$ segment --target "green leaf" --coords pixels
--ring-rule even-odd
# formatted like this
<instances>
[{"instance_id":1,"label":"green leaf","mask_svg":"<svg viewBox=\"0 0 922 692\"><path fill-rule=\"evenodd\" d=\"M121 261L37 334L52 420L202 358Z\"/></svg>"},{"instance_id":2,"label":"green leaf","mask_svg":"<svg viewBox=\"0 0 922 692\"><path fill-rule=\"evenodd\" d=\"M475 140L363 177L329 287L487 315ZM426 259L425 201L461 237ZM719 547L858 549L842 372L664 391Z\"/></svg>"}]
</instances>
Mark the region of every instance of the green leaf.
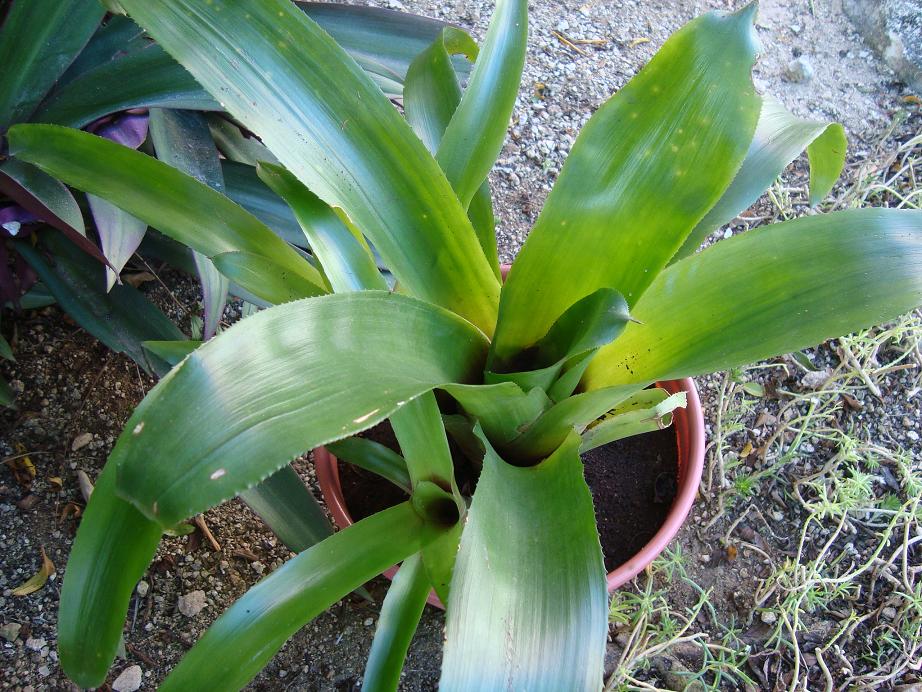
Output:
<instances>
[{"instance_id":1,"label":"green leaf","mask_svg":"<svg viewBox=\"0 0 922 692\"><path fill-rule=\"evenodd\" d=\"M163 340L151 340L142 342L142 347L147 351L158 357L168 364L171 368L180 362L188 355L203 343L199 340L193 340L192 339L171 341Z\"/></svg>"},{"instance_id":2,"label":"green leaf","mask_svg":"<svg viewBox=\"0 0 922 692\"><path fill-rule=\"evenodd\" d=\"M711 13L695 19L672 36L645 68L593 115L578 137L539 218L517 258L502 291L501 312L493 345L494 356L502 361L536 342L569 306L600 288L616 288L632 307L708 209L712 207L737 171L751 142L761 103L749 77L756 50L752 21L756 6L752 3L733 15Z\"/></svg>"},{"instance_id":3,"label":"green leaf","mask_svg":"<svg viewBox=\"0 0 922 692\"><path fill-rule=\"evenodd\" d=\"M289 204L304 233L313 252L320 262L334 292L343 292L367 289L376 290L387 290L387 284L379 271L367 246L356 237L335 212L311 192L283 167L261 162L257 168L257 173L262 181Z\"/></svg>"},{"instance_id":4,"label":"green leaf","mask_svg":"<svg viewBox=\"0 0 922 692\"><path fill-rule=\"evenodd\" d=\"M600 689L607 632L607 595L605 573L592 502L578 454L579 437L572 433L561 447L535 467L514 467L502 460L489 446L462 536L447 612L444 657L440 690L467 690L594 691Z\"/></svg>"},{"instance_id":5,"label":"green leaf","mask_svg":"<svg viewBox=\"0 0 922 692\"><path fill-rule=\"evenodd\" d=\"M445 27L432 43L412 61L407 72L404 94L405 116L416 134L431 153L437 152L444 133L461 99L462 92L452 65L451 54L461 54L473 62L478 55L478 46L467 33L453 27Z\"/></svg>"},{"instance_id":6,"label":"green leaf","mask_svg":"<svg viewBox=\"0 0 922 692\"><path fill-rule=\"evenodd\" d=\"M401 449L413 487L422 481L434 482L446 490L453 489L460 499L454 484L454 469L443 423L434 393L430 391L423 394L399 408L391 415L390 420Z\"/></svg>"},{"instance_id":7,"label":"green leaf","mask_svg":"<svg viewBox=\"0 0 922 692\"><path fill-rule=\"evenodd\" d=\"M810 166L809 202L812 207L818 204L831 190L845 166L847 147L847 139L844 128L840 123L832 123L827 126L820 135L813 140L807 147L807 153Z\"/></svg>"},{"instance_id":8,"label":"green leaf","mask_svg":"<svg viewBox=\"0 0 922 692\"><path fill-rule=\"evenodd\" d=\"M404 561L387 592L378 621L363 677L362 692L380 692L397 689L407 652L423 611L429 591L429 584L420 555L416 554L409 557Z\"/></svg>"},{"instance_id":9,"label":"green leaf","mask_svg":"<svg viewBox=\"0 0 922 692\"><path fill-rule=\"evenodd\" d=\"M361 291L293 302L252 315L193 352L149 393L127 424L111 456L120 467L120 489L147 514L169 527L249 487L308 449L355 434L380 422L405 402L444 383L474 381L480 376L487 340L473 326L448 312L407 296L374 291ZM192 407L199 412L194 418L180 413Z\"/></svg>"},{"instance_id":10,"label":"green leaf","mask_svg":"<svg viewBox=\"0 0 922 692\"><path fill-rule=\"evenodd\" d=\"M427 46L431 44L446 25L441 21L404 12L371 7L355 6L331 3L297 2L296 4L326 31L368 72L379 77L376 81L389 96L401 96L400 87L410 64ZM454 65L459 76L468 74L470 67L465 60L455 60Z\"/></svg>"},{"instance_id":11,"label":"green leaf","mask_svg":"<svg viewBox=\"0 0 922 692\"><path fill-rule=\"evenodd\" d=\"M456 483L454 467L444 424L434 392L427 392L394 412L390 419L393 429L405 458L413 487L418 488L421 483L432 482L445 492L451 492L458 512L462 517L467 508ZM440 597L447 601L461 529L461 523L454 529L422 550L421 558L428 578L425 582L434 584Z\"/></svg>"},{"instance_id":12,"label":"green leaf","mask_svg":"<svg viewBox=\"0 0 922 692\"><path fill-rule=\"evenodd\" d=\"M830 191L845 163L846 141L843 127L836 123L830 124L798 118L789 113L780 102L769 96L764 96L759 120L748 152L738 173L716 204L694 228L674 257L674 261L694 253L710 233L731 221L755 202L783 171L806 147L810 158L810 205L815 204Z\"/></svg>"},{"instance_id":13,"label":"green leaf","mask_svg":"<svg viewBox=\"0 0 922 692\"><path fill-rule=\"evenodd\" d=\"M0 359L15 361L13 353L9 343L1 334L0 336Z\"/></svg>"},{"instance_id":14,"label":"green leaf","mask_svg":"<svg viewBox=\"0 0 922 692\"><path fill-rule=\"evenodd\" d=\"M150 136L159 159L202 182L219 192L224 193L224 180L218 152L212 139L207 123L202 115L191 111L181 111L157 108L150 111ZM195 251L193 255L203 292L203 339L208 340L216 333L226 303L228 291L228 281L215 267L209 258Z\"/></svg>"},{"instance_id":15,"label":"green leaf","mask_svg":"<svg viewBox=\"0 0 922 692\"><path fill-rule=\"evenodd\" d=\"M437 152L443 135L461 99L461 90L451 59L451 53L460 53L473 61L479 49L467 33L451 27L442 30L438 38L412 62L407 72L404 94L404 112L409 123L426 147L434 156ZM497 278L499 273L494 221L488 181L485 180L474 195L468 213L482 249Z\"/></svg>"},{"instance_id":16,"label":"green leaf","mask_svg":"<svg viewBox=\"0 0 922 692\"><path fill-rule=\"evenodd\" d=\"M600 352L585 374L582 385L590 389L619 383L674 379L738 366L807 346L891 319L922 304L922 212L901 210L867 209L827 214L761 227L722 242L676 263L661 274L632 312L642 324L630 324L618 340Z\"/></svg>"},{"instance_id":17,"label":"green leaf","mask_svg":"<svg viewBox=\"0 0 922 692\"><path fill-rule=\"evenodd\" d=\"M303 291L312 286L315 294L323 291L318 272L282 240L255 218L215 190L170 166L144 154L87 133L49 125L19 125L10 130L11 151L52 175L80 189L108 200L134 216L212 259L221 253L241 252L243 264L253 257L275 266L277 276L286 275L293 280L300 279L297 289ZM230 276L245 288L262 297L258 270L256 277ZM249 277L252 283L243 283Z\"/></svg>"},{"instance_id":18,"label":"green leaf","mask_svg":"<svg viewBox=\"0 0 922 692\"><path fill-rule=\"evenodd\" d=\"M82 236L86 236L84 220L78 205L72 194L64 184L35 167L18 159L9 159L0 164L0 189L15 199L19 196L9 188L11 184L16 185L32 197L41 207L36 215L56 227L63 225L77 232Z\"/></svg>"},{"instance_id":19,"label":"green leaf","mask_svg":"<svg viewBox=\"0 0 922 692\"><path fill-rule=\"evenodd\" d=\"M14 123L28 119L37 105L88 42L103 16L105 10L97 0L29 0L24 2L16 2L9 8L0 33L0 65L4 66L0 74L0 134Z\"/></svg>"},{"instance_id":20,"label":"green leaf","mask_svg":"<svg viewBox=\"0 0 922 692\"><path fill-rule=\"evenodd\" d=\"M409 503L403 503L354 524L294 557L278 570L254 586L218 619L172 671L160 688L163 692L208 689L240 689L262 669L289 637L335 602L387 568L416 552L437 534L426 526Z\"/></svg>"},{"instance_id":21,"label":"green leaf","mask_svg":"<svg viewBox=\"0 0 922 692\"><path fill-rule=\"evenodd\" d=\"M35 115L34 120L80 128L106 115L134 108L162 107L212 111L220 109L220 105L178 64L157 44L149 44L143 49L104 63L76 78L50 96Z\"/></svg>"},{"instance_id":22,"label":"green leaf","mask_svg":"<svg viewBox=\"0 0 922 692\"><path fill-rule=\"evenodd\" d=\"M753 396L758 397L763 397L765 394L765 388L760 383L752 381L747 381L742 384L742 389L747 393Z\"/></svg>"},{"instance_id":23,"label":"green leaf","mask_svg":"<svg viewBox=\"0 0 922 692\"><path fill-rule=\"evenodd\" d=\"M410 477L405 459L399 454L382 444L360 437L349 437L327 445L327 449L340 460L354 465L376 474L389 481L409 494L411 489Z\"/></svg>"},{"instance_id":24,"label":"green leaf","mask_svg":"<svg viewBox=\"0 0 922 692\"><path fill-rule=\"evenodd\" d=\"M153 6L145 0L120 0L120 5L211 92L242 125L255 132L288 170L331 207L338 207L369 238L407 292L457 312L490 334L495 323L499 284L481 252L472 226L441 170L390 102L329 35L286 0L270 0L248 5L222 0L203 5L195 0L164 0Z\"/></svg>"},{"instance_id":25,"label":"green leaf","mask_svg":"<svg viewBox=\"0 0 922 692\"><path fill-rule=\"evenodd\" d=\"M91 688L102 684L118 649L132 592L153 558L160 540L161 528L115 494L116 467L108 463L98 479L80 524L64 577L58 614L58 647L62 669L71 679L82 687Z\"/></svg>"},{"instance_id":26,"label":"green leaf","mask_svg":"<svg viewBox=\"0 0 922 692\"><path fill-rule=\"evenodd\" d=\"M212 136L221 153L230 161L246 164L250 167L254 167L259 162L277 163L277 159L258 139L245 135L238 126L230 121L222 114L213 113L208 115L207 119Z\"/></svg>"},{"instance_id":27,"label":"green leaf","mask_svg":"<svg viewBox=\"0 0 922 692\"><path fill-rule=\"evenodd\" d=\"M222 160L222 169L225 185L225 193L228 197L248 211L288 243L301 247L307 247L306 239L289 206L260 180L253 166L230 161Z\"/></svg>"},{"instance_id":28,"label":"green leaf","mask_svg":"<svg viewBox=\"0 0 922 692\"><path fill-rule=\"evenodd\" d=\"M679 392L671 396L661 388L644 389L615 407L610 413L592 424L582 433L581 455L600 446L628 437L665 428L672 424L672 411L686 406L686 392Z\"/></svg>"},{"instance_id":29,"label":"green leaf","mask_svg":"<svg viewBox=\"0 0 922 692\"><path fill-rule=\"evenodd\" d=\"M327 292L327 287L318 285L300 274L284 272L276 263L262 255L250 252L236 251L214 255L210 258L221 273L233 282L252 291L255 295L271 304L279 304L306 297L321 295ZM323 282L323 277L318 275L318 280Z\"/></svg>"},{"instance_id":30,"label":"green leaf","mask_svg":"<svg viewBox=\"0 0 922 692\"><path fill-rule=\"evenodd\" d=\"M524 463L533 462L550 454L573 432L581 433L587 425L648 384L635 384L604 388L567 397L550 407L519 435L502 448L505 458Z\"/></svg>"},{"instance_id":31,"label":"green leaf","mask_svg":"<svg viewBox=\"0 0 922 692\"><path fill-rule=\"evenodd\" d=\"M128 54L136 52L148 46L150 42L144 35L142 29L126 17L114 15L98 28L85 47L76 57L66 71L56 82L55 89L59 89L81 75L106 63Z\"/></svg>"},{"instance_id":32,"label":"green leaf","mask_svg":"<svg viewBox=\"0 0 922 692\"><path fill-rule=\"evenodd\" d=\"M502 147L520 83L524 63L528 29L527 0L498 0L485 39L483 47L476 61L467 87L442 137L436 158L465 209L486 178Z\"/></svg>"},{"instance_id":33,"label":"green leaf","mask_svg":"<svg viewBox=\"0 0 922 692\"><path fill-rule=\"evenodd\" d=\"M240 497L269 527L291 551L299 553L322 541L333 533L333 528L324 510L293 468L287 464L257 485L242 492Z\"/></svg>"},{"instance_id":34,"label":"green leaf","mask_svg":"<svg viewBox=\"0 0 922 692\"><path fill-rule=\"evenodd\" d=\"M16 408L15 403L15 394L7 381L0 375L0 406L12 408Z\"/></svg>"},{"instance_id":35,"label":"green leaf","mask_svg":"<svg viewBox=\"0 0 922 692\"><path fill-rule=\"evenodd\" d=\"M53 232L42 232L39 247L34 247L28 242L17 242L15 247L38 275L65 312L92 335L114 351L126 354L147 371L162 374L169 370L169 365L145 351L141 344L148 340L180 340L185 338L175 325L141 293L130 286L118 285L106 292L102 267L58 234ZM53 259L46 259L43 250L47 250Z\"/></svg>"},{"instance_id":36,"label":"green leaf","mask_svg":"<svg viewBox=\"0 0 922 692\"><path fill-rule=\"evenodd\" d=\"M443 387L461 406L468 414L479 421L488 438L496 445L503 446L519 436L522 430L526 428L552 405L543 389L536 387L525 393L517 384L510 382L489 385L451 385Z\"/></svg>"}]
</instances>

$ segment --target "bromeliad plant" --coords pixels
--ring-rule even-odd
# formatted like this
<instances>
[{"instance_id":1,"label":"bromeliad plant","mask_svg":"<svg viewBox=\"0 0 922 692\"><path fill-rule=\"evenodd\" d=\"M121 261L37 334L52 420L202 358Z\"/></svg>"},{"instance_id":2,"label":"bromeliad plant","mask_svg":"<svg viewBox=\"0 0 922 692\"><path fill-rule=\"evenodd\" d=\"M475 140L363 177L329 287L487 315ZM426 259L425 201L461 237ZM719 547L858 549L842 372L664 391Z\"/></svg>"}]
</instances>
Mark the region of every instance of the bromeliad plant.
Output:
<instances>
[{"instance_id":1,"label":"bromeliad plant","mask_svg":"<svg viewBox=\"0 0 922 692\"><path fill-rule=\"evenodd\" d=\"M222 615L165 680L166 689L235 689L251 679L293 633L331 604L392 564L404 563L385 600L365 678L365 689L393 689L430 585L448 606L441 689L598 689L607 630L605 577L590 495L582 476L580 449L620 434L619 414L642 401L662 412L642 389L654 381L706 373L778 354L896 316L922 303L922 214L874 209L815 215L758 229L694 253L703 237L747 207L806 145L811 164L811 201L826 194L843 166L842 128L799 120L755 93L751 80L754 4L734 14L707 14L678 31L644 70L597 112L583 129L502 289L485 178L502 144L525 54L526 2L500 0L481 51L462 33L448 28L410 64L403 90L404 120L380 89L318 25L285 0L118 0L117 6L135 20L278 159L260 166L261 178L289 202L312 248L309 260L209 186L151 157L89 134L47 126L20 126L10 130L11 153L80 189L95 194L204 254L229 279L271 306L186 355L137 408L113 451L85 513L66 572L58 622L62 666L82 686L101 684L117 648L131 591L151 560L164 530L255 486L310 448L344 439L389 418L400 443L411 499L320 541L260 582ZM455 482L444 425L460 430L459 417L483 447L482 472L469 505ZM477 58L463 95L451 67L451 54ZM180 358L189 345L152 344ZM389 292L376 257L398 282ZM435 390L447 393L457 409L450 413Z\"/></svg>"}]
</instances>

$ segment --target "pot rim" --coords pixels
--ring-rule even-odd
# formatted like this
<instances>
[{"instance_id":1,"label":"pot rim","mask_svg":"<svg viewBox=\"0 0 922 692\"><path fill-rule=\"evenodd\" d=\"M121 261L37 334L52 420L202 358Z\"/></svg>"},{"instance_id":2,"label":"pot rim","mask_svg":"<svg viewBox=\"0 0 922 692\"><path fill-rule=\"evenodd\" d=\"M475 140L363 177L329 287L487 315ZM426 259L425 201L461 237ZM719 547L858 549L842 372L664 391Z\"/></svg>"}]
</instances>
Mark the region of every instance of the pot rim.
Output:
<instances>
[{"instance_id":1,"label":"pot rim","mask_svg":"<svg viewBox=\"0 0 922 692\"><path fill-rule=\"evenodd\" d=\"M680 380L661 381L655 384L672 394L683 390L687 396L686 409L676 409L673 419L678 449L678 492L664 522L656 533L638 553L606 576L609 593L622 586L646 568L667 546L676 536L688 515L696 497L703 471L705 434L702 410L696 386L690 377ZM315 468L323 499L339 528L344 528L354 523L346 504L339 478L338 461L324 446L313 450ZM433 590L427 600L431 605L445 609ZM399 568L395 565L382 573L392 580Z\"/></svg>"}]
</instances>

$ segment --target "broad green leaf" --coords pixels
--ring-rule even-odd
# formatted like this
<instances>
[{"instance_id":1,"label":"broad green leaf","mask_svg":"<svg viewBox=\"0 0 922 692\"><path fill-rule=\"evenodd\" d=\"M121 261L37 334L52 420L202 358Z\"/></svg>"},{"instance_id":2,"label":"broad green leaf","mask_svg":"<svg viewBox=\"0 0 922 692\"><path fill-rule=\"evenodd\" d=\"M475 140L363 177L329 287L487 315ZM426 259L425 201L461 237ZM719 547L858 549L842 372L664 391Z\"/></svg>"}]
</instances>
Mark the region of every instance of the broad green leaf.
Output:
<instances>
[{"instance_id":1,"label":"broad green leaf","mask_svg":"<svg viewBox=\"0 0 922 692\"><path fill-rule=\"evenodd\" d=\"M379 617L364 673L362 692L381 692L397 689L407 652L423 611L429 591L429 584L420 554L416 554L405 559L387 592Z\"/></svg>"},{"instance_id":2,"label":"broad green leaf","mask_svg":"<svg viewBox=\"0 0 922 692\"><path fill-rule=\"evenodd\" d=\"M560 448L536 466L516 467L505 462L489 446L461 540L447 611L444 658L439 689L449 692L470 690L593 691L600 689L608 625L606 578L590 492L584 480L577 435L571 434Z\"/></svg>"},{"instance_id":3,"label":"broad green leaf","mask_svg":"<svg viewBox=\"0 0 922 692\"><path fill-rule=\"evenodd\" d=\"M659 388L643 390L619 405L607 415L589 425L582 435L580 450L582 454L603 445L628 437L665 428L672 424L672 412L677 408L684 408L686 404L685 391L671 395Z\"/></svg>"},{"instance_id":4,"label":"broad green leaf","mask_svg":"<svg viewBox=\"0 0 922 692\"><path fill-rule=\"evenodd\" d=\"M29 195L41 206L37 209L29 209L38 217L60 229L62 225L77 232L82 236L86 236L85 224L79 206L71 193L64 184L32 165L16 159L9 159L0 164L0 189L24 206L25 200L20 201L15 190L10 189L11 184L16 186Z\"/></svg>"},{"instance_id":5,"label":"broad green leaf","mask_svg":"<svg viewBox=\"0 0 922 692\"><path fill-rule=\"evenodd\" d=\"M461 53L471 60L476 58L478 48L468 34L452 27L446 27L427 49L415 58L408 69L404 89L404 110L406 118L429 152L436 155L444 132L461 99L461 90L452 62L451 53ZM494 221L488 181L485 180L474 195L468 210L468 215L477 234L479 242L489 263L498 278L499 272Z\"/></svg>"},{"instance_id":6,"label":"broad green leaf","mask_svg":"<svg viewBox=\"0 0 922 692\"><path fill-rule=\"evenodd\" d=\"M170 341L160 340L150 340L142 343L142 347L149 352L160 358L171 367L175 366L181 361L190 353L199 347L202 343L200 340L183 340Z\"/></svg>"},{"instance_id":7,"label":"broad green leaf","mask_svg":"<svg viewBox=\"0 0 922 692\"><path fill-rule=\"evenodd\" d=\"M324 510L293 468L287 464L257 485L242 492L240 497L269 527L291 551L299 553L322 541L333 533L333 528Z\"/></svg>"},{"instance_id":8,"label":"broad green leaf","mask_svg":"<svg viewBox=\"0 0 922 692\"><path fill-rule=\"evenodd\" d=\"M380 77L376 81L388 95L399 96L401 83L412 61L434 40L446 24L437 20L404 12L371 7L346 5L333 3L297 2L296 4L326 31L367 71ZM471 67L467 62L459 59L454 61L454 67L459 76L466 75ZM388 86L393 88L392 92L387 91Z\"/></svg>"},{"instance_id":9,"label":"broad green leaf","mask_svg":"<svg viewBox=\"0 0 922 692\"><path fill-rule=\"evenodd\" d=\"M163 692L207 689L220 690L239 690L262 669L288 638L308 622L351 591L389 567L416 552L438 533L427 527L409 503L403 503L359 522L337 533L294 557L278 570L258 583L239 599L218 619L172 671L160 688Z\"/></svg>"},{"instance_id":10,"label":"broad green leaf","mask_svg":"<svg viewBox=\"0 0 922 692\"><path fill-rule=\"evenodd\" d=\"M280 304L301 298L326 294L328 290L323 277L318 275L317 279L324 285L320 285L300 274L287 273L274 262L259 254L248 252L236 251L214 255L210 258L221 273L233 282L253 291L255 295L271 304Z\"/></svg>"},{"instance_id":11,"label":"broad green leaf","mask_svg":"<svg viewBox=\"0 0 922 692\"><path fill-rule=\"evenodd\" d=\"M11 151L52 175L86 192L104 198L171 237L213 259L221 253L240 252L258 258L275 265L276 275L285 274L301 281L298 290L315 285L315 294L323 290L318 272L288 245L254 217L215 190L168 165L144 154L87 133L49 125L19 125L10 130ZM254 280L246 285L240 277L230 277L257 295L261 295L260 281Z\"/></svg>"},{"instance_id":12,"label":"broad green leaf","mask_svg":"<svg viewBox=\"0 0 922 692\"><path fill-rule=\"evenodd\" d=\"M524 63L528 29L527 0L498 0L483 45L477 58L467 87L442 137L436 158L465 208L485 180L501 149L515 102Z\"/></svg>"},{"instance_id":13,"label":"broad green leaf","mask_svg":"<svg viewBox=\"0 0 922 692\"><path fill-rule=\"evenodd\" d=\"M539 340L561 314L575 302L601 288L614 288L633 306L735 175L751 141L761 104L749 76L756 49L752 20L757 5L751 4L733 15L711 13L695 19L673 35L644 69L594 114L578 137L539 218L512 267L502 295L501 312L493 345L493 357L504 360Z\"/></svg>"},{"instance_id":14,"label":"broad green leaf","mask_svg":"<svg viewBox=\"0 0 922 692\"><path fill-rule=\"evenodd\" d=\"M224 193L224 181L219 155L203 115L190 111L181 111L157 108L150 111L150 136L158 158L219 192ZM197 252L192 252L203 291L203 340L209 340L216 332L226 303L228 291L228 281L215 267L209 258Z\"/></svg>"},{"instance_id":15,"label":"broad green leaf","mask_svg":"<svg viewBox=\"0 0 922 692\"><path fill-rule=\"evenodd\" d=\"M14 123L28 119L38 104L91 38L104 14L104 7L96 0L29 0L12 4L0 29L0 75L0 134Z\"/></svg>"},{"instance_id":16,"label":"broad green leaf","mask_svg":"<svg viewBox=\"0 0 922 692\"><path fill-rule=\"evenodd\" d=\"M369 250L355 236L335 212L282 167L262 162L256 169L260 179L289 204L305 235L312 251L320 262L334 292L343 292L367 289L376 290L387 290L387 285L380 273Z\"/></svg>"},{"instance_id":17,"label":"broad green leaf","mask_svg":"<svg viewBox=\"0 0 922 692\"><path fill-rule=\"evenodd\" d=\"M922 304L922 212L901 210L865 209L819 215L761 227L724 241L676 263L661 274L632 312L642 324L630 324L618 340L600 352L585 374L582 386L591 389L622 383L672 379L727 369L798 349L896 317Z\"/></svg>"},{"instance_id":18,"label":"broad green leaf","mask_svg":"<svg viewBox=\"0 0 922 692\"><path fill-rule=\"evenodd\" d=\"M62 308L82 327L114 351L126 354L147 371L162 374L169 370L168 364L143 350L142 342L149 340L180 340L185 338L175 325L141 293L130 286L118 285L106 292L102 266L81 252L64 238L54 232L40 233L40 245L34 248L28 241L15 243L16 249L35 271ZM43 253L47 249L53 259L49 261Z\"/></svg>"},{"instance_id":19,"label":"broad green leaf","mask_svg":"<svg viewBox=\"0 0 922 692\"><path fill-rule=\"evenodd\" d=\"M790 163L807 148L810 164L810 205L815 204L830 191L844 165L847 144L843 127L835 122L831 124L798 118L789 113L780 102L769 96L764 96L759 120L748 152L738 173L716 204L691 232L673 259L678 260L695 252L709 234L732 220L756 201Z\"/></svg>"},{"instance_id":20,"label":"broad green leaf","mask_svg":"<svg viewBox=\"0 0 922 692\"><path fill-rule=\"evenodd\" d=\"M148 224L134 217L102 198L87 194L87 199L99 237L103 253L111 266L106 266L106 287L109 291L119 281L119 274L140 245L148 228Z\"/></svg>"},{"instance_id":21,"label":"broad green leaf","mask_svg":"<svg viewBox=\"0 0 922 692\"><path fill-rule=\"evenodd\" d=\"M111 456L119 466L120 490L148 515L168 527L244 490L307 450L354 434L379 423L405 402L446 383L475 381L480 375L487 345L484 336L468 323L449 312L413 298L379 291L361 291L298 301L262 311L238 323L192 353L149 393L127 424ZM199 412L194 418L182 414L192 407Z\"/></svg>"},{"instance_id":22,"label":"broad green leaf","mask_svg":"<svg viewBox=\"0 0 922 692\"><path fill-rule=\"evenodd\" d=\"M103 683L120 643L131 594L153 558L161 537L161 527L146 518L127 502L115 496L115 464L107 464L97 481L83 517L65 571L58 614L58 648L62 670L75 682L85 688L98 687Z\"/></svg>"},{"instance_id":23,"label":"broad green leaf","mask_svg":"<svg viewBox=\"0 0 922 692\"><path fill-rule=\"evenodd\" d=\"M517 385L510 382L488 385L450 385L443 388L459 403L466 413L478 420L486 434L493 444L502 446L515 439L544 412L551 407L551 403L544 391L537 387L525 392Z\"/></svg>"},{"instance_id":24,"label":"broad green leaf","mask_svg":"<svg viewBox=\"0 0 922 692\"><path fill-rule=\"evenodd\" d=\"M65 72L56 82L55 89L60 88L81 75L106 63L128 54L136 52L148 46L150 42L144 35L142 29L125 16L112 16L97 29L85 47L77 56Z\"/></svg>"},{"instance_id":25,"label":"broad green leaf","mask_svg":"<svg viewBox=\"0 0 922 692\"><path fill-rule=\"evenodd\" d=\"M222 0L203 5L195 0L120 0L120 5L211 92L237 121L257 134L286 168L328 205L341 208L374 245L407 292L456 312L490 334L495 324L499 284L480 250L473 228L441 170L401 116L371 80L327 33L286 0L265 0L251 5Z\"/></svg>"},{"instance_id":26,"label":"broad green leaf","mask_svg":"<svg viewBox=\"0 0 922 692\"><path fill-rule=\"evenodd\" d=\"M410 477L405 459L398 453L383 445L374 441L359 437L349 437L327 445L327 449L339 459L376 474L396 485L409 494L411 489Z\"/></svg>"},{"instance_id":27,"label":"broad green leaf","mask_svg":"<svg viewBox=\"0 0 922 692\"><path fill-rule=\"evenodd\" d=\"M269 189L259 178L254 167L232 161L222 160L222 169L225 185L225 194L257 218L288 243L302 247L307 247L306 239L289 206L276 194Z\"/></svg>"},{"instance_id":28,"label":"broad green leaf","mask_svg":"<svg viewBox=\"0 0 922 692\"><path fill-rule=\"evenodd\" d=\"M607 412L650 382L603 388L588 392L584 392L563 399L549 408L515 438L503 447L504 458L523 463L534 462L552 453L573 432L581 433L587 425Z\"/></svg>"},{"instance_id":29,"label":"broad green leaf","mask_svg":"<svg viewBox=\"0 0 922 692\"><path fill-rule=\"evenodd\" d=\"M82 127L106 115L134 108L162 107L212 111L221 107L189 74L156 44L149 44L143 49L104 63L84 73L54 93L41 107L34 117L35 121L78 127Z\"/></svg>"}]
</instances>

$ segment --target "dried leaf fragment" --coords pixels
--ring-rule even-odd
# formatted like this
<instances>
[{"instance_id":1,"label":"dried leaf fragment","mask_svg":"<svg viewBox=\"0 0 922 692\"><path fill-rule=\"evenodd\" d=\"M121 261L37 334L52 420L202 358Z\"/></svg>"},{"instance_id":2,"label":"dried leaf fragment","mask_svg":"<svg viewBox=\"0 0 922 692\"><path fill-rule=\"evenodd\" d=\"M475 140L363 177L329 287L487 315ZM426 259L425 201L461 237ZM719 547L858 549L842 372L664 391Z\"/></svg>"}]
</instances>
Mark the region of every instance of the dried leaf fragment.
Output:
<instances>
[{"instance_id":1,"label":"dried leaf fragment","mask_svg":"<svg viewBox=\"0 0 922 692\"><path fill-rule=\"evenodd\" d=\"M56 570L55 566L51 560L47 557L43 547L41 547L41 565L37 573L19 586L11 591L12 596L26 596L39 590L44 586L51 575L55 574Z\"/></svg>"}]
</instances>

